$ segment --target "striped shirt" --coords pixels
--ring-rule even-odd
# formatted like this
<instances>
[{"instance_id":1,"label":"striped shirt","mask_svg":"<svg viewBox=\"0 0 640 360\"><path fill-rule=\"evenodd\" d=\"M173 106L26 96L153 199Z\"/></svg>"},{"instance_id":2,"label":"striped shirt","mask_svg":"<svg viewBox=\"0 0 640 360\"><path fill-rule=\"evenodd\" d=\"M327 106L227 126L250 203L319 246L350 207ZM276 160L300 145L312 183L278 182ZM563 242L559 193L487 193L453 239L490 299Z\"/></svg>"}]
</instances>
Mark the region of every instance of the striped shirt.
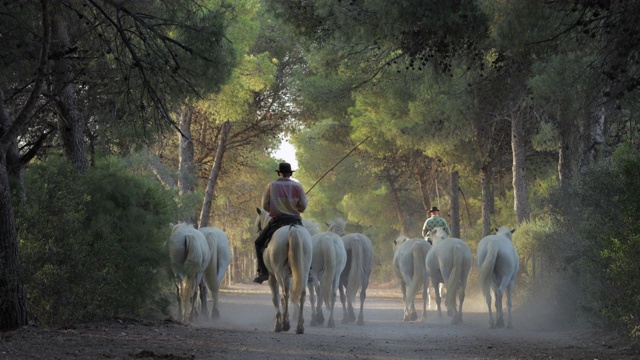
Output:
<instances>
[{"instance_id":1,"label":"striped shirt","mask_svg":"<svg viewBox=\"0 0 640 360\"><path fill-rule=\"evenodd\" d=\"M301 184L289 178L279 178L266 186L263 196L263 208L269 212L270 217L275 218L282 215L290 215L299 216L306 209L308 202L305 193Z\"/></svg>"}]
</instances>

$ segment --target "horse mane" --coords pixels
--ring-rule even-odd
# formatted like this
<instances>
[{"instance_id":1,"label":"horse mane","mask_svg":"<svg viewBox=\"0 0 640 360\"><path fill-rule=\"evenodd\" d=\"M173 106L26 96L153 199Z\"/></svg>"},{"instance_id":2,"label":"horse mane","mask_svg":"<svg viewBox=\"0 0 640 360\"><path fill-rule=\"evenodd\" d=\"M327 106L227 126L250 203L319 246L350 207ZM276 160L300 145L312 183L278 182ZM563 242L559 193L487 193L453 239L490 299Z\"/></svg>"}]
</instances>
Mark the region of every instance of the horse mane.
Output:
<instances>
[{"instance_id":1,"label":"horse mane","mask_svg":"<svg viewBox=\"0 0 640 360\"><path fill-rule=\"evenodd\" d=\"M393 245L394 243L394 248L399 246L403 244L405 241L409 239L407 236L402 233L394 240Z\"/></svg>"},{"instance_id":2,"label":"horse mane","mask_svg":"<svg viewBox=\"0 0 640 360\"><path fill-rule=\"evenodd\" d=\"M496 235L500 235L505 237L512 241L513 241L512 234L515 230L514 228L512 231L512 229L506 226L499 227L501 228L496 229Z\"/></svg>"},{"instance_id":3,"label":"horse mane","mask_svg":"<svg viewBox=\"0 0 640 360\"><path fill-rule=\"evenodd\" d=\"M171 223L170 225L172 229L172 231L176 231L178 229L182 227L190 227L195 229L195 226L192 224L182 221L175 224Z\"/></svg>"},{"instance_id":4,"label":"horse mane","mask_svg":"<svg viewBox=\"0 0 640 360\"><path fill-rule=\"evenodd\" d=\"M302 221L303 227L305 227L309 232L312 236L320 232L320 228L319 224L315 221L310 219L303 219Z\"/></svg>"},{"instance_id":5,"label":"horse mane","mask_svg":"<svg viewBox=\"0 0 640 360\"><path fill-rule=\"evenodd\" d=\"M329 231L331 231L341 236L345 234L345 229L347 222L347 221L341 218L336 218L327 224L329 229Z\"/></svg>"}]
</instances>

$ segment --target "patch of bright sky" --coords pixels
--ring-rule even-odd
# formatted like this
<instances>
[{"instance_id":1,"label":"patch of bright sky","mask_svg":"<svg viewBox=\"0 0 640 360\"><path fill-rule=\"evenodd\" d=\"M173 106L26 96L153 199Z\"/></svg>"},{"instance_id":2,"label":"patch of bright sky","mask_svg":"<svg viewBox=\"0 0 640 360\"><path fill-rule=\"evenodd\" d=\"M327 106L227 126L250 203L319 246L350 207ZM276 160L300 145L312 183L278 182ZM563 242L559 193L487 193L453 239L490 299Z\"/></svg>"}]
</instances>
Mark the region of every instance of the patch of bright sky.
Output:
<instances>
[{"instance_id":1,"label":"patch of bright sky","mask_svg":"<svg viewBox=\"0 0 640 360\"><path fill-rule=\"evenodd\" d=\"M291 164L292 168L294 171L298 169L298 163L296 157L295 149L293 145L289 143L288 138L284 138L281 143L279 148L274 152L273 156L274 158L283 160Z\"/></svg>"}]
</instances>

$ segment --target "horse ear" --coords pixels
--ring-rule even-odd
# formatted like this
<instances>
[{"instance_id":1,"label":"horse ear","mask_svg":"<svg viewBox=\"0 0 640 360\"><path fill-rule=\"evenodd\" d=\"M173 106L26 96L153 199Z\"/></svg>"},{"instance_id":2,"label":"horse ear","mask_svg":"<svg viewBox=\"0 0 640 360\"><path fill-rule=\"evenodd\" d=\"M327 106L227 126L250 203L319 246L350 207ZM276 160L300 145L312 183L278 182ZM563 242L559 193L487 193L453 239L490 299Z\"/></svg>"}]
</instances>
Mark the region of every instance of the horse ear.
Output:
<instances>
[{"instance_id":1,"label":"horse ear","mask_svg":"<svg viewBox=\"0 0 640 360\"><path fill-rule=\"evenodd\" d=\"M517 229L512 229L511 231L512 235L516 230Z\"/></svg>"},{"instance_id":2,"label":"horse ear","mask_svg":"<svg viewBox=\"0 0 640 360\"><path fill-rule=\"evenodd\" d=\"M494 231L497 233L499 229L498 228L494 228Z\"/></svg>"},{"instance_id":3,"label":"horse ear","mask_svg":"<svg viewBox=\"0 0 640 360\"><path fill-rule=\"evenodd\" d=\"M261 209L257 207L256 208L257 214L260 215L261 215Z\"/></svg>"},{"instance_id":4,"label":"horse ear","mask_svg":"<svg viewBox=\"0 0 640 360\"><path fill-rule=\"evenodd\" d=\"M171 222L169 224L170 229L171 227L171 229L176 225Z\"/></svg>"}]
</instances>

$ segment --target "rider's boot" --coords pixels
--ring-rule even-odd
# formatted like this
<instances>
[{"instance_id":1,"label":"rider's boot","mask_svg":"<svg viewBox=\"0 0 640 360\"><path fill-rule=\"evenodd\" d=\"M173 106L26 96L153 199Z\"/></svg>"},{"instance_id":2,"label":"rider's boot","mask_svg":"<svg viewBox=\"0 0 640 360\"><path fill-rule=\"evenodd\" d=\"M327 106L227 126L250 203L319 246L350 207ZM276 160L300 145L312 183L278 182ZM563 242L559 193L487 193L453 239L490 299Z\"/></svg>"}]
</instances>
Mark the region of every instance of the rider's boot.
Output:
<instances>
[{"instance_id":1,"label":"rider's boot","mask_svg":"<svg viewBox=\"0 0 640 360\"><path fill-rule=\"evenodd\" d=\"M258 269L254 278L252 282L260 284L263 282L269 279L269 275L265 265L264 266L263 261L258 260L257 263L257 267Z\"/></svg>"}]
</instances>

